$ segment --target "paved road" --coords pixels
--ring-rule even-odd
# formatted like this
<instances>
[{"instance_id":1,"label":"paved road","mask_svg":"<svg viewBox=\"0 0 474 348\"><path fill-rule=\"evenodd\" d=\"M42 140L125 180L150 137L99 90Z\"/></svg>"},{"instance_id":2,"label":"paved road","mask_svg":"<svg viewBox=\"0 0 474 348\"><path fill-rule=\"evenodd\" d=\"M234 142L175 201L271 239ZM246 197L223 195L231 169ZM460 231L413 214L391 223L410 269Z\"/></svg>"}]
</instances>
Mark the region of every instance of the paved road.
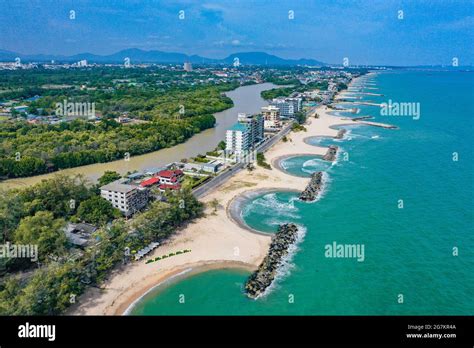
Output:
<instances>
[{"instance_id":1,"label":"paved road","mask_svg":"<svg viewBox=\"0 0 474 348\"><path fill-rule=\"evenodd\" d=\"M207 193L221 185L243 169L247 163L239 162L223 172L216 177L205 183L192 191L196 198L200 198L206 195ZM257 145L256 152L265 152L279 141L286 135L290 132L293 121L287 125L278 133L274 136L258 146Z\"/></svg>"}]
</instances>

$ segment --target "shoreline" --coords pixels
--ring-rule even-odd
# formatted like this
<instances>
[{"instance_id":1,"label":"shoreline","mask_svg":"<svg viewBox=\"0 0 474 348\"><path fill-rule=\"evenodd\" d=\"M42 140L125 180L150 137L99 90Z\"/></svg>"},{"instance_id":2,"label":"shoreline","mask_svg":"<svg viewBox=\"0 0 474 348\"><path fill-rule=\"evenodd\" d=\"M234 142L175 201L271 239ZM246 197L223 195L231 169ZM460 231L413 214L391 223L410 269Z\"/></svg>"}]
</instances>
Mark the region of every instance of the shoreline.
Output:
<instances>
[{"instance_id":1,"label":"shoreline","mask_svg":"<svg viewBox=\"0 0 474 348\"><path fill-rule=\"evenodd\" d=\"M287 191L303 191L310 179L289 174L276 168L268 170L258 166L252 172L241 170L226 182L208 193L200 200L206 203L216 198L219 202L219 206L215 212L206 206L206 215L194 221L179 231L146 258L152 258L175 250L190 249L192 252L148 264L141 261L113 271L99 289L90 288L68 312L69 315L117 315L132 311L133 305L148 292L189 268L198 273L207 270L207 265L213 269L236 268L256 269L265 257L269 248L272 234L254 230L241 221L240 213L235 210L236 199L258 195L262 192ZM287 136L292 140L287 142L279 141L265 153L268 162L271 163L281 156L293 157L302 153L323 157L329 147L310 145L305 142L304 138L316 136L335 137L339 131L334 128L348 123L349 118L330 115L331 109L321 105L309 113L306 124L307 132L292 132ZM316 112L321 116L317 119L313 117ZM182 275L188 276L191 271Z\"/></svg>"},{"instance_id":2,"label":"shoreline","mask_svg":"<svg viewBox=\"0 0 474 348\"><path fill-rule=\"evenodd\" d=\"M175 269L151 281L150 279L151 286L143 287L128 297L128 301L123 302L118 308L116 315L133 315L132 313L134 308L145 296L161 287L174 281L179 281L197 274L213 270L231 269L242 270L250 272L254 271L257 268L250 264L222 260L224 261L209 262L204 262L200 264L192 264L187 267L183 266Z\"/></svg>"}]
</instances>

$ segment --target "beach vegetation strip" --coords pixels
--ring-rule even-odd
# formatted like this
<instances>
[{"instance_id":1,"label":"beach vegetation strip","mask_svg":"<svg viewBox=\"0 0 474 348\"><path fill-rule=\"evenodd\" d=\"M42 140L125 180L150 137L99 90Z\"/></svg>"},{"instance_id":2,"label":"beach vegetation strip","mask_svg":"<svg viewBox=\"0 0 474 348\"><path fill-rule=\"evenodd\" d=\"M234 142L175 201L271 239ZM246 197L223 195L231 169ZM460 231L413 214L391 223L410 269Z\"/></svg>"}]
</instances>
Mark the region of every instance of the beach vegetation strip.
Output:
<instances>
[{"instance_id":1,"label":"beach vegetation strip","mask_svg":"<svg viewBox=\"0 0 474 348\"><path fill-rule=\"evenodd\" d=\"M145 262L147 264L151 263L174 256L180 255L186 253L191 252L191 250L189 249L183 249L185 250L181 250L160 256L150 259Z\"/></svg>"}]
</instances>

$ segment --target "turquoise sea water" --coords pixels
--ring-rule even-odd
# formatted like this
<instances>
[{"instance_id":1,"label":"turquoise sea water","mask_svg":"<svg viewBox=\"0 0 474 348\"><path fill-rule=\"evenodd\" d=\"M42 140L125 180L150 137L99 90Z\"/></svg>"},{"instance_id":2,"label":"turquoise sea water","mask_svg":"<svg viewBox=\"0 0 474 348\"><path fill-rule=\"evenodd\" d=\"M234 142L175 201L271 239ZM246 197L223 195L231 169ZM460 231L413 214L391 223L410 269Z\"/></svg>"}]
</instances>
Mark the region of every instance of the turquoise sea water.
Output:
<instances>
[{"instance_id":1,"label":"turquoise sea water","mask_svg":"<svg viewBox=\"0 0 474 348\"><path fill-rule=\"evenodd\" d=\"M321 199L314 203L298 202L296 193L288 192L263 194L249 201L243 212L244 219L253 228L267 232L275 231L278 223L292 221L305 228L306 234L292 260L292 265L267 296L256 301L247 299L242 291L248 272L234 270L215 270L171 281L146 295L133 310L133 314L185 315L190 314L213 315L299 315L323 315L474 314L474 237L473 116L474 74L455 72L391 72L377 75L374 79L378 88L374 93L383 93L384 97L364 96L366 100L376 101L420 102L420 120L405 116L380 116L378 107L362 105L360 115L373 115L377 121L398 125L400 129L392 130L363 126L351 126L345 139L338 144L350 157L326 169L329 181ZM364 262L351 258L325 258L325 245L333 243L364 245ZM459 256L453 256L453 247L458 247ZM459 160L453 161L453 152L458 152ZM185 296L185 303L180 303L180 294ZM398 208L399 200L403 200L403 209ZM399 294L403 294L403 303L398 302Z\"/></svg>"},{"instance_id":2,"label":"turquoise sea water","mask_svg":"<svg viewBox=\"0 0 474 348\"><path fill-rule=\"evenodd\" d=\"M280 161L280 165L283 170L293 175L297 176L306 177L310 177L313 172L320 171L325 171L332 166L332 162L323 160L321 156L303 155L305 156L298 156L286 158Z\"/></svg>"}]
</instances>

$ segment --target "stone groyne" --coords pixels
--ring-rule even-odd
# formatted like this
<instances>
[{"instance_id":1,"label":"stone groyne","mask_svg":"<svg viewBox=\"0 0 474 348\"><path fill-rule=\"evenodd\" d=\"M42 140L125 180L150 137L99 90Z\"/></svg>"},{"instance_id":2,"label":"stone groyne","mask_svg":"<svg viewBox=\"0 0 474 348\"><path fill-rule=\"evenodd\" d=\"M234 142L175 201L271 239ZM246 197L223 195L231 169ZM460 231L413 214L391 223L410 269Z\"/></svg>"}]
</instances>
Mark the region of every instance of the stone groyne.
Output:
<instances>
[{"instance_id":1,"label":"stone groyne","mask_svg":"<svg viewBox=\"0 0 474 348\"><path fill-rule=\"evenodd\" d=\"M330 145L326 153L323 157L324 160L329 161L335 161L336 159L338 148L338 146L332 145Z\"/></svg>"},{"instance_id":2,"label":"stone groyne","mask_svg":"<svg viewBox=\"0 0 474 348\"><path fill-rule=\"evenodd\" d=\"M300 195L300 200L307 201L314 201L317 197L322 188L323 180L323 172L319 171L319 172L312 173L310 181L303 192Z\"/></svg>"},{"instance_id":3,"label":"stone groyne","mask_svg":"<svg viewBox=\"0 0 474 348\"><path fill-rule=\"evenodd\" d=\"M335 139L342 139L344 135L347 131L346 129L340 129L335 137Z\"/></svg>"},{"instance_id":4,"label":"stone groyne","mask_svg":"<svg viewBox=\"0 0 474 348\"><path fill-rule=\"evenodd\" d=\"M248 279L245 285L245 291L248 297L255 299L264 293L267 288L271 285L275 278L284 258L289 252L289 248L298 240L298 227L294 224L290 223L280 225L277 233L272 238L268 254L267 255L257 269Z\"/></svg>"}]
</instances>

